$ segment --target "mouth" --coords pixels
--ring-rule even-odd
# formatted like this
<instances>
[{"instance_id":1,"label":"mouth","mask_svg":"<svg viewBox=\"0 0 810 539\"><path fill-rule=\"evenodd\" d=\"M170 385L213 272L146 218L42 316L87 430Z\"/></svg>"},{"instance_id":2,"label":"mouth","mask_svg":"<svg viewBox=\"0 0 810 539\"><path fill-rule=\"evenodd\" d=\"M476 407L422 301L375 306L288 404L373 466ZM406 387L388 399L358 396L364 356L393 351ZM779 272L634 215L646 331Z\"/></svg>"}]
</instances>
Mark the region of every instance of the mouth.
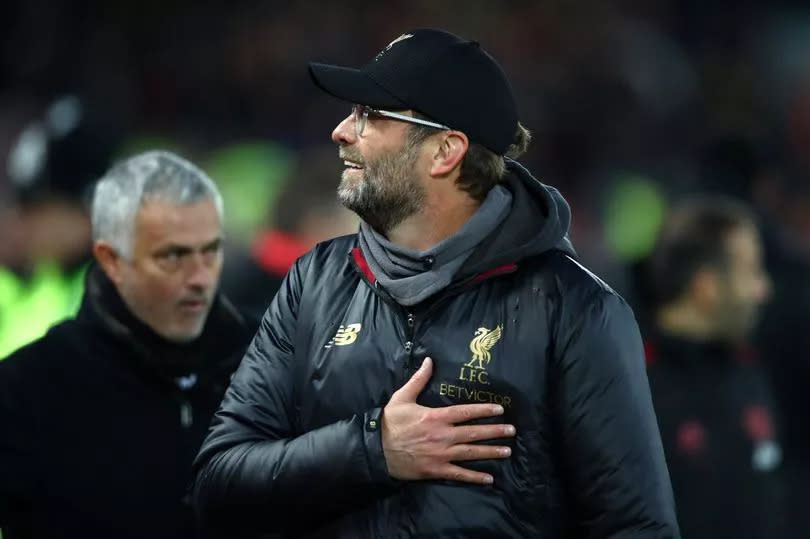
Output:
<instances>
[{"instance_id":1,"label":"mouth","mask_svg":"<svg viewBox=\"0 0 810 539\"><path fill-rule=\"evenodd\" d=\"M189 299L185 300L181 300L179 304L180 309L185 312L194 314L202 312L207 308L208 302L204 299Z\"/></svg>"},{"instance_id":2,"label":"mouth","mask_svg":"<svg viewBox=\"0 0 810 539\"><path fill-rule=\"evenodd\" d=\"M348 168L360 170L364 168L362 164L352 161L348 160L344 160L344 165Z\"/></svg>"}]
</instances>

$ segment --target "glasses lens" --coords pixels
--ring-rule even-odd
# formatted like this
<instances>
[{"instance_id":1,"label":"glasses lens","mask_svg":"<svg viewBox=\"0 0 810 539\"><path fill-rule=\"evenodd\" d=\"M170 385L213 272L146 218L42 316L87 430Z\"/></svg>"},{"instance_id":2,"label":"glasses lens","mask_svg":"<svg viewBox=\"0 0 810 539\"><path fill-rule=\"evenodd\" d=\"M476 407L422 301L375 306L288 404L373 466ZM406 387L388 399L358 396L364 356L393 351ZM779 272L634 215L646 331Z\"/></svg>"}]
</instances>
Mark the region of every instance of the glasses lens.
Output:
<instances>
[{"instance_id":1,"label":"glasses lens","mask_svg":"<svg viewBox=\"0 0 810 539\"><path fill-rule=\"evenodd\" d=\"M352 110L354 118L356 132L357 136L362 136L365 126L367 122L368 114L368 107L358 105L354 105Z\"/></svg>"}]
</instances>

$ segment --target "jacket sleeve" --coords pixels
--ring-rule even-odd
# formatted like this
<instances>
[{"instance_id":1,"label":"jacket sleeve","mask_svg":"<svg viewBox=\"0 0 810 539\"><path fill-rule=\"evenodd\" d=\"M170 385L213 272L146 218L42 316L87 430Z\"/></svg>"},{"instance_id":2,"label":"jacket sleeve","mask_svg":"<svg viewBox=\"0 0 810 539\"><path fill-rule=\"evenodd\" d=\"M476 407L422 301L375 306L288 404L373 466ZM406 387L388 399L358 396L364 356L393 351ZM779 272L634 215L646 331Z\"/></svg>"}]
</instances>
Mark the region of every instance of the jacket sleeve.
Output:
<instances>
[{"instance_id":1,"label":"jacket sleeve","mask_svg":"<svg viewBox=\"0 0 810 539\"><path fill-rule=\"evenodd\" d=\"M591 538L680 538L671 486L646 374L642 342L633 313L623 299L608 290L601 290L586 303L563 313L557 337L557 354L554 362L553 405L561 435L562 457L565 463L566 488L573 501L574 517L580 536Z\"/></svg>"},{"instance_id":2,"label":"jacket sleeve","mask_svg":"<svg viewBox=\"0 0 810 539\"><path fill-rule=\"evenodd\" d=\"M194 464L195 481L192 491L195 506L203 525L231 529L236 525L267 532L305 526L291 520L305 515L307 527L374 497L393 483L387 472L378 428L380 409L369 410L307 432L297 432L294 372L296 359L294 345L297 325L311 323L299 318L303 279L311 254L297 262L288 275L265 315L254 339L233 378Z\"/></svg>"}]
</instances>

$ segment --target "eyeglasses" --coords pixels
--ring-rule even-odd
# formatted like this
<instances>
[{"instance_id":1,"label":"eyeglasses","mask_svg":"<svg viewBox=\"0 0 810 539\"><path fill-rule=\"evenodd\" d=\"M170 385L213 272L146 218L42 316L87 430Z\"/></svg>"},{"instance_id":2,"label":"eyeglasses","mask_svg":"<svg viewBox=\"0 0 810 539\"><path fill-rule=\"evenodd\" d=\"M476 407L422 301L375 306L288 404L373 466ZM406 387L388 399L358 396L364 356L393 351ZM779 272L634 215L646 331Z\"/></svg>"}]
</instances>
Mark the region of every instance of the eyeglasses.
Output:
<instances>
[{"instance_id":1,"label":"eyeglasses","mask_svg":"<svg viewBox=\"0 0 810 539\"><path fill-rule=\"evenodd\" d=\"M450 129L450 127L434 122L398 113L382 110L374 109L367 106L354 104L352 108L352 112L355 124L356 133L358 137L362 137L369 115L394 119L411 123L444 130Z\"/></svg>"}]
</instances>

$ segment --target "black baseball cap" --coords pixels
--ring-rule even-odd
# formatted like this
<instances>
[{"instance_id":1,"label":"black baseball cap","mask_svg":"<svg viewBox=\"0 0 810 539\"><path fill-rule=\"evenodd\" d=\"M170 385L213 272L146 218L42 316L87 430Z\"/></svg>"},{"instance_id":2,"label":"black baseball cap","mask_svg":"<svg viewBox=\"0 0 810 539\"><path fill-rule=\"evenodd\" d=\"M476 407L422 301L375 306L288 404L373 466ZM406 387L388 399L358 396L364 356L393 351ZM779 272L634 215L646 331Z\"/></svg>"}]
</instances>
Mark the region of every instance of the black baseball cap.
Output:
<instances>
[{"instance_id":1,"label":"black baseball cap","mask_svg":"<svg viewBox=\"0 0 810 539\"><path fill-rule=\"evenodd\" d=\"M406 32L395 39L365 65L358 69L312 62L308 70L316 85L326 92L344 101L387 110L414 110L437 122L465 133L471 141L481 144L499 155L505 154L514 137L518 122L517 106L511 86L499 64L474 41L466 40L445 31L434 29L415 29Z\"/></svg>"}]
</instances>

